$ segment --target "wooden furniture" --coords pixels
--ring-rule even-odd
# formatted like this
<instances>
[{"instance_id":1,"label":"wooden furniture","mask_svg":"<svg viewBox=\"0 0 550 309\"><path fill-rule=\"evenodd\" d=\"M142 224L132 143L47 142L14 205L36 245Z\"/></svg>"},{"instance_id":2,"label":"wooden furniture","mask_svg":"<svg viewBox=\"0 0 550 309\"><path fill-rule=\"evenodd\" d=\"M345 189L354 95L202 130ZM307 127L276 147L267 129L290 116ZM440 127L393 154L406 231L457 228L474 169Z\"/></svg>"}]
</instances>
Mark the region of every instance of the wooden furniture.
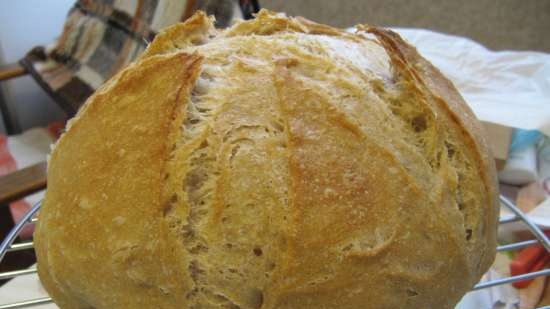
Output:
<instances>
[{"instance_id":1,"label":"wooden furniture","mask_svg":"<svg viewBox=\"0 0 550 309\"><path fill-rule=\"evenodd\" d=\"M0 205L6 205L14 201L41 190L46 187L46 162L41 162L9 174L0 178Z\"/></svg>"},{"instance_id":2,"label":"wooden furniture","mask_svg":"<svg viewBox=\"0 0 550 309\"><path fill-rule=\"evenodd\" d=\"M28 74L24 67L17 63L1 66L0 67L0 82ZM16 133L15 130L15 125L12 121L12 119L10 116L9 109L7 105L4 101L0 99L0 113L2 117L3 122L6 129L6 133L9 135Z\"/></svg>"},{"instance_id":3,"label":"wooden furniture","mask_svg":"<svg viewBox=\"0 0 550 309\"><path fill-rule=\"evenodd\" d=\"M11 65L1 66L0 69L0 81L9 79L25 75L27 74L27 72L21 65L17 64L9 64Z\"/></svg>"}]
</instances>

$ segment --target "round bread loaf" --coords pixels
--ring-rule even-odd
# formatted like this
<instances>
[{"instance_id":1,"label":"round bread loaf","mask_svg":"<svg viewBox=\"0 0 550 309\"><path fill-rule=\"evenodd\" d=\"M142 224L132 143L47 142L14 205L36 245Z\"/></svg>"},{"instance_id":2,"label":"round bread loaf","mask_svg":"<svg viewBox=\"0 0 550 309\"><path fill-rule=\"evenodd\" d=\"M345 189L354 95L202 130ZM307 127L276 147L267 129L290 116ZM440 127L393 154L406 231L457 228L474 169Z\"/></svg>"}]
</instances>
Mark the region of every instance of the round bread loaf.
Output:
<instances>
[{"instance_id":1,"label":"round bread loaf","mask_svg":"<svg viewBox=\"0 0 550 309\"><path fill-rule=\"evenodd\" d=\"M481 126L450 81L392 31L361 25L354 34L302 19L261 10L255 20L239 22L225 31L214 30L211 19L201 13L158 34L141 58L111 79L89 99L57 144L49 160L48 189L35 234L39 275L45 287L61 309L133 309L137 308L346 309L452 308L488 268L494 259L497 209L495 171Z\"/></svg>"}]
</instances>

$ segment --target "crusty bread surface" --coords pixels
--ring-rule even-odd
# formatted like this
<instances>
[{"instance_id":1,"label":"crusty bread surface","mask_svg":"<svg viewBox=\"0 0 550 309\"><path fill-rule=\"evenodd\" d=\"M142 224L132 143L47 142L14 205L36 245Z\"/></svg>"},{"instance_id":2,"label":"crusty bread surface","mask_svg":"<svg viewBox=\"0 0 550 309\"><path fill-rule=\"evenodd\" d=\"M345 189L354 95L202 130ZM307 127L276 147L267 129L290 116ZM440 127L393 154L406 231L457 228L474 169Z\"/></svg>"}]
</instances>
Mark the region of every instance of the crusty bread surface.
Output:
<instances>
[{"instance_id":1,"label":"crusty bread surface","mask_svg":"<svg viewBox=\"0 0 550 309\"><path fill-rule=\"evenodd\" d=\"M212 19L199 12L185 22L163 30L139 59L110 80L90 98L55 146L48 165L48 188L35 235L39 275L45 287L61 309L206 309L210 308L251 309L347 309L451 309L491 265L494 257L497 209L495 168L480 124L450 81L396 34L388 30L363 25L354 33L263 10L254 20L239 22L226 30L215 30Z\"/></svg>"}]
</instances>

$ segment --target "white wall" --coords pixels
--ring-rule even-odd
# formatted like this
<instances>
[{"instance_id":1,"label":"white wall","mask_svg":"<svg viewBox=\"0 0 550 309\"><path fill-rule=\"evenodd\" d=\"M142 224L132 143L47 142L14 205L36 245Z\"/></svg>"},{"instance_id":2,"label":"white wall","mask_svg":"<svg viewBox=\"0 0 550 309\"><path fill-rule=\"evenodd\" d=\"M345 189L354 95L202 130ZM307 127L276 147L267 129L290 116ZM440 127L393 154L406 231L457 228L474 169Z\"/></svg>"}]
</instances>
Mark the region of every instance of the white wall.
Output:
<instances>
[{"instance_id":1,"label":"white wall","mask_svg":"<svg viewBox=\"0 0 550 309\"><path fill-rule=\"evenodd\" d=\"M61 33L62 27L68 11L75 1L71 0L19 0L15 1L0 1L0 64L18 62L29 50L38 45L49 45ZM2 83L0 91L4 90L3 96L11 107L12 113L22 130L36 126L42 126L54 120L61 119L65 116L62 111L52 100L30 77L26 76ZM0 130L4 129L2 123Z\"/></svg>"}]
</instances>

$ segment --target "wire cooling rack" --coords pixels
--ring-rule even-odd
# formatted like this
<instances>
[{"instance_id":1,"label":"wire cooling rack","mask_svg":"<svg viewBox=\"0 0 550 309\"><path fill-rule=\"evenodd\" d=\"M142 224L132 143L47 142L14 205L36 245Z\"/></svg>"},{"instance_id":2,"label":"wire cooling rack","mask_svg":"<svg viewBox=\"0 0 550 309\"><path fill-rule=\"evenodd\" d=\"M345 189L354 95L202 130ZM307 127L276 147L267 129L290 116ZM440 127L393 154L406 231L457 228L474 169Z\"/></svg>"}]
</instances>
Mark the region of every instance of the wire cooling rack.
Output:
<instances>
[{"instance_id":1,"label":"wire cooling rack","mask_svg":"<svg viewBox=\"0 0 550 309\"><path fill-rule=\"evenodd\" d=\"M535 238L533 239L504 245L497 247L497 251L514 251L538 243L542 244L546 250L550 253L550 241L540 228L535 224L518 208L509 200L503 196L499 196L502 205L511 211L513 215L500 219L499 224L501 226L509 223L521 221L526 225ZM34 250L33 241L15 243L15 241L25 225L37 222L36 215L40 208L41 204L40 202L33 206L20 222L13 228L0 245L0 264L7 253L23 250ZM480 283L474 286L473 290L478 290L504 284L509 284L514 282L542 276L550 276L550 268L538 271L521 275L508 277ZM47 304L52 302L51 298L47 297L32 299L12 303L4 304L0 301L0 309L26 308L30 308L37 305ZM17 277L37 273L36 267L0 273L0 280L11 279ZM537 309L549 309L550 306L544 306Z\"/></svg>"}]
</instances>

